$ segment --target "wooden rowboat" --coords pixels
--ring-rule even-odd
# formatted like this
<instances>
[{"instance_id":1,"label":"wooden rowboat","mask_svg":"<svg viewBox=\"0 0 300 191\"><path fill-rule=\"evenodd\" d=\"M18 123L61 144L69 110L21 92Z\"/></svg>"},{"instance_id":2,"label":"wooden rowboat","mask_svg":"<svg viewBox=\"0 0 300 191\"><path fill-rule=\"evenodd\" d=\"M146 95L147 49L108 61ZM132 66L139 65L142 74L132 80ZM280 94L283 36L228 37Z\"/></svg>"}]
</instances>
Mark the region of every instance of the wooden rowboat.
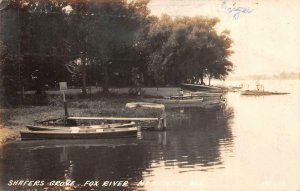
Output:
<instances>
[{"instance_id":1,"label":"wooden rowboat","mask_svg":"<svg viewBox=\"0 0 300 191\"><path fill-rule=\"evenodd\" d=\"M203 100L203 98L197 98L193 99L181 99L183 100L177 99L162 99L160 100L161 102L166 104L169 103L185 104L193 103L202 102Z\"/></svg>"},{"instance_id":2,"label":"wooden rowboat","mask_svg":"<svg viewBox=\"0 0 300 191\"><path fill-rule=\"evenodd\" d=\"M150 101L161 104L163 104L168 108L175 108L180 107L178 108L185 107L201 107L203 104L203 98L196 98L182 99L166 98L162 98L160 99L153 99L148 101Z\"/></svg>"},{"instance_id":3,"label":"wooden rowboat","mask_svg":"<svg viewBox=\"0 0 300 191\"><path fill-rule=\"evenodd\" d=\"M219 87L213 86L202 85L198 84L181 84L181 88L184 89L194 91L211 91L216 90L221 91L223 90Z\"/></svg>"},{"instance_id":4,"label":"wooden rowboat","mask_svg":"<svg viewBox=\"0 0 300 191\"><path fill-rule=\"evenodd\" d=\"M157 99L156 101L157 103L166 104L184 104L182 105L186 104L201 103L203 100L203 98L198 98L182 99L178 99L174 98L174 96L169 98Z\"/></svg>"},{"instance_id":5,"label":"wooden rowboat","mask_svg":"<svg viewBox=\"0 0 300 191\"><path fill-rule=\"evenodd\" d=\"M49 139L96 139L119 138L132 137L136 137L139 130L139 127L131 127L127 128L110 128L88 129L90 128L85 129L75 128L63 130L55 130L33 131L21 131L21 139L24 140L28 140Z\"/></svg>"},{"instance_id":6,"label":"wooden rowboat","mask_svg":"<svg viewBox=\"0 0 300 191\"><path fill-rule=\"evenodd\" d=\"M130 123L122 124L117 123L109 124L94 125L84 126L65 127L63 126L54 126L36 125L26 125L27 128L32 131L39 131L56 130L68 130L76 128L85 129L97 129L114 128L119 128L132 127L136 125L135 121Z\"/></svg>"},{"instance_id":7,"label":"wooden rowboat","mask_svg":"<svg viewBox=\"0 0 300 191\"><path fill-rule=\"evenodd\" d=\"M183 94L183 96L190 97L190 99L203 98L203 101L214 100L222 100L223 98L224 93L207 92L202 91L200 92L201 91L198 91L194 92L188 92Z\"/></svg>"},{"instance_id":8,"label":"wooden rowboat","mask_svg":"<svg viewBox=\"0 0 300 191\"><path fill-rule=\"evenodd\" d=\"M225 94L221 93L209 92L204 92L196 91L198 92L194 92L186 93L193 97L216 97L220 98Z\"/></svg>"},{"instance_id":9,"label":"wooden rowboat","mask_svg":"<svg viewBox=\"0 0 300 191\"><path fill-rule=\"evenodd\" d=\"M146 122L148 127L146 128L151 127L148 122L157 122L157 127L152 129L161 130L166 127L165 112L165 106L160 104L138 102L136 103L127 103L126 107L130 108L143 107L150 108L154 108L162 110L162 118L158 117L156 118L139 118L117 117L72 117L68 116L40 121L35 120L33 125L27 125L28 131L21 131L21 140L44 139L88 139L109 138L113 138L128 137L137 136L137 133ZM100 125L89 125L92 124L98 124Z\"/></svg>"}]
</instances>

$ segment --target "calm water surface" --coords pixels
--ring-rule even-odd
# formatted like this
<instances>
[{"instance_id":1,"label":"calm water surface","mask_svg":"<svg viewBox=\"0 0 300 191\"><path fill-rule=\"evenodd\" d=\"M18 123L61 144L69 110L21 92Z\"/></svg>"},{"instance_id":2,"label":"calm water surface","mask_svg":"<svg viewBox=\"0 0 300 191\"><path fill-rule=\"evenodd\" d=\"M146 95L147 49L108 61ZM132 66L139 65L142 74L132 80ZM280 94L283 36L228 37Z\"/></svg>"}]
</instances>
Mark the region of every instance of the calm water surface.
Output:
<instances>
[{"instance_id":1,"label":"calm water surface","mask_svg":"<svg viewBox=\"0 0 300 191\"><path fill-rule=\"evenodd\" d=\"M15 142L5 145L0 151L0 190L47 190L45 187L7 187L9 180L44 180L46 184L53 180L75 180L78 187L72 188L50 186L48 190L158 190L257 190L300 190L300 85L299 81L264 81L265 89L292 92L288 95L257 97L240 96L239 93L227 93L227 108L216 111L205 111L197 109L176 109L168 111L168 132L142 132L138 139L134 138L114 140L47 141L37 141ZM125 188L115 187L111 188L103 187L87 187L79 186L88 180L108 181L119 180L129 181L129 187ZM250 88L255 86L254 82L249 82ZM241 82L231 82L237 84Z\"/></svg>"}]
</instances>

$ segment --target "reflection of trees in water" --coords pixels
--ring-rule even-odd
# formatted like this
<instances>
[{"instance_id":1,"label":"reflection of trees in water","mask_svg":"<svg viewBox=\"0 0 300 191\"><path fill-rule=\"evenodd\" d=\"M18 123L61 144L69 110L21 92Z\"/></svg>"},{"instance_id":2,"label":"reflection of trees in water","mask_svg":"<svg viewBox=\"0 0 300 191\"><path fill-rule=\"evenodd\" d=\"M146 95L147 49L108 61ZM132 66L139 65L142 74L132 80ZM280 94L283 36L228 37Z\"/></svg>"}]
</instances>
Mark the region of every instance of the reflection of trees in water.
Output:
<instances>
[{"instance_id":1,"label":"reflection of trees in water","mask_svg":"<svg viewBox=\"0 0 300 191\"><path fill-rule=\"evenodd\" d=\"M6 185L9 180L45 180L47 183L53 180L74 180L78 183L82 184L88 180L94 180L105 181L121 180L135 182L142 180L142 174L145 169L148 168L151 159L150 152L141 144L139 144L137 139L133 139L133 144L117 144L118 140L111 140L111 146L78 146L68 147L61 145L58 147L49 147L45 149L39 149L36 143L28 147L27 148L26 144L8 145L4 148L4 159L0 161L4 167L0 173L5 175L3 179L0 182L0 188ZM82 188L87 190L88 187Z\"/></svg>"},{"instance_id":2,"label":"reflection of trees in water","mask_svg":"<svg viewBox=\"0 0 300 191\"><path fill-rule=\"evenodd\" d=\"M158 163L163 160L166 167L170 166L177 166L181 168L199 166L200 170L205 170L209 168L222 168L223 161L221 155L227 152L231 152L233 140L230 124L233 117L233 112L232 108L228 108L222 110L206 111L194 109L176 110L169 111L168 126L169 128L166 134L160 133L157 139L159 144L153 145L152 151L154 163ZM145 139L149 138L146 133Z\"/></svg>"},{"instance_id":3,"label":"reflection of trees in water","mask_svg":"<svg viewBox=\"0 0 300 191\"><path fill-rule=\"evenodd\" d=\"M184 113L176 110L168 112L168 125L169 129L165 132L143 132L143 140L132 139L108 140L94 140L94 142L84 141L79 140L70 142L62 141L59 144L57 141L31 142L24 142L6 145L3 149L3 158L0 158L0 189L6 186L9 180L44 180L48 182L52 180L64 180L71 179L77 181L77 183L83 183L87 180L125 180L136 183L143 179L144 173L152 175L153 168L158 167L168 168L172 166L176 166L189 171L193 168L196 170L206 170L209 168L218 168L222 167L224 153L231 152L233 141L230 125L233 111L229 109L216 111L205 112L200 110L190 109L185 109ZM77 188L75 190L85 190L90 188L88 186L81 189Z\"/></svg>"}]
</instances>

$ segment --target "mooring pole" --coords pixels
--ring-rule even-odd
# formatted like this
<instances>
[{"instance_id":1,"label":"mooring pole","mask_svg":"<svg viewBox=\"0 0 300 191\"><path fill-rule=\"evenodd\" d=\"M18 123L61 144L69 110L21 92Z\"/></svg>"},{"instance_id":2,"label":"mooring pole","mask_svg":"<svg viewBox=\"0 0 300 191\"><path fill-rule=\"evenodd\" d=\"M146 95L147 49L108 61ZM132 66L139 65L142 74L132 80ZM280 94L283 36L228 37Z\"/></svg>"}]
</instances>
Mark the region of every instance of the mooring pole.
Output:
<instances>
[{"instance_id":1,"label":"mooring pole","mask_svg":"<svg viewBox=\"0 0 300 191\"><path fill-rule=\"evenodd\" d=\"M162 112L163 122L163 129L166 130L167 124L166 117L167 119L166 114L165 108L164 107Z\"/></svg>"},{"instance_id":2,"label":"mooring pole","mask_svg":"<svg viewBox=\"0 0 300 191\"><path fill-rule=\"evenodd\" d=\"M166 117L166 113L165 108L162 108L162 111L158 118L158 123L157 130L166 130L167 124Z\"/></svg>"},{"instance_id":3,"label":"mooring pole","mask_svg":"<svg viewBox=\"0 0 300 191\"><path fill-rule=\"evenodd\" d=\"M65 91L62 91L63 95L63 101L65 113L65 117L68 117L68 111L67 104L65 96Z\"/></svg>"}]
</instances>

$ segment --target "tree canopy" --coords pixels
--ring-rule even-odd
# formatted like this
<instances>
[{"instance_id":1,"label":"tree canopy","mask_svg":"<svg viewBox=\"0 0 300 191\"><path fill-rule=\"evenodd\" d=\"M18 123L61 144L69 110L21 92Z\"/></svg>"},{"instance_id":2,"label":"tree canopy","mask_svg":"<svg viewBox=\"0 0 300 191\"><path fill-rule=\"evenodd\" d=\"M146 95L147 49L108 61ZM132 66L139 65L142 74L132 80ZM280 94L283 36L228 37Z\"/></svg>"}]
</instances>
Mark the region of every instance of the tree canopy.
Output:
<instances>
[{"instance_id":1,"label":"tree canopy","mask_svg":"<svg viewBox=\"0 0 300 191\"><path fill-rule=\"evenodd\" d=\"M142 84L147 85L164 85L171 84L178 85L183 82L198 83L204 83L203 78L209 78L224 79L232 71L233 65L230 60L232 42L229 31L217 32L215 27L221 21L217 18L209 18L200 16L192 17L179 17L173 18L167 15L163 15L159 18L152 15L148 7L149 0L137 0L133 1L119 0L5 0L1 2L1 20L0 24L1 56L2 79L6 90L17 90L22 86L25 90L34 89L41 93L46 84L53 89L59 81L67 81L69 85L82 87L82 93L86 94L86 86L99 84L103 87L103 91L108 91L109 86L136 85L135 76L143 76Z\"/></svg>"},{"instance_id":2,"label":"tree canopy","mask_svg":"<svg viewBox=\"0 0 300 191\"><path fill-rule=\"evenodd\" d=\"M176 84L184 82L195 83L201 82L203 85L203 79L206 75L210 78L224 79L232 69L232 64L228 59L232 52L230 49L232 41L229 37L229 32L225 31L218 35L215 29L216 24L220 21L216 18L196 17L181 17L173 19L167 15L163 15L151 28L149 34L149 40L153 42L152 47L153 51L150 55L149 63L148 67L151 72L158 77L154 78L162 83L171 83Z\"/></svg>"}]
</instances>

